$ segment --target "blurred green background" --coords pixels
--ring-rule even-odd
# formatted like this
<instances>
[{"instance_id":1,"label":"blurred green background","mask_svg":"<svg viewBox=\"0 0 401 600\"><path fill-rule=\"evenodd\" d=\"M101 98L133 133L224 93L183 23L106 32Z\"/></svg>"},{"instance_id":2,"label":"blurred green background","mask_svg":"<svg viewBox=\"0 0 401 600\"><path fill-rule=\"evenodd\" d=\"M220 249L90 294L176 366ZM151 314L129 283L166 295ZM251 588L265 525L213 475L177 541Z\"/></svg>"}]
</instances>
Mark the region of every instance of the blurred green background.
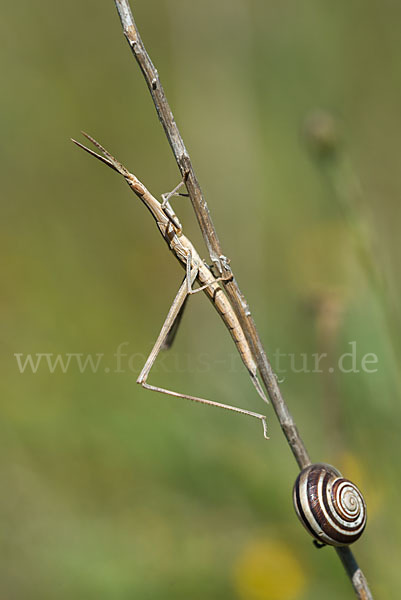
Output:
<instances>
[{"instance_id":1,"label":"blurred green background","mask_svg":"<svg viewBox=\"0 0 401 600\"><path fill-rule=\"evenodd\" d=\"M279 600L353 597L352 589L333 550L317 551L292 512L291 489L298 470L271 408L262 406L218 316L202 294L192 297L173 349L159 360L150 382L268 414L271 441L264 441L260 423L139 389L135 382L184 274L158 234L148 213L119 177L74 147L69 138L87 130L128 166L158 196L178 184L179 175L143 79L123 37L113 2L38 3L23 1L3 4L0 23L2 88L0 96L1 142L2 374L0 537L0 597L6 599L199 599ZM368 528L354 550L378 598L396 598L400 587L400 417L398 296L400 291L401 85L401 5L393 0L283 1L242 0L190 3L180 0L136 1L133 7L143 40L157 68L191 156L227 256L248 299L269 355L286 354L280 365L283 392L314 461L332 462L365 491L369 514ZM45 355L34 374L28 364L22 374L16 360L38 355L101 354L98 372L81 372L74 357L64 374L59 364L51 374ZM205 252L189 202L178 198L174 204L189 236ZM359 372L330 373L327 367L355 346ZM294 372L302 369L302 357L328 352L322 373ZM374 374L361 370L361 358L371 352L379 358ZM332 136L339 138L338 154L331 147ZM114 355L121 344L121 366Z\"/></svg>"}]
</instances>

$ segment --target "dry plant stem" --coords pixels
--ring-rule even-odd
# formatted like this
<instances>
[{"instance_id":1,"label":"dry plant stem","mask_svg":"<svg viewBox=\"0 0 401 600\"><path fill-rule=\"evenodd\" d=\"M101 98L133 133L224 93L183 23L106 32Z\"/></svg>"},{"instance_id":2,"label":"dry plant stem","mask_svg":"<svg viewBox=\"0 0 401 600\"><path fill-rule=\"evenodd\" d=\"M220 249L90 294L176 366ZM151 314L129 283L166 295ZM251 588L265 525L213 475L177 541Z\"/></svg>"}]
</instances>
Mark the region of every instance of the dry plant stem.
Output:
<instances>
[{"instance_id":1,"label":"dry plant stem","mask_svg":"<svg viewBox=\"0 0 401 600\"><path fill-rule=\"evenodd\" d=\"M202 193L189 156L175 121L156 70L144 46L133 18L128 0L114 0L118 11L125 36L145 78L159 117L176 159L178 166L183 177L205 242L212 261L224 276L232 275L232 280L225 284L225 290L233 306L252 351L263 381L285 436L298 464L301 469L311 463L308 453L279 388L276 377L264 350L247 302L234 277L227 259L224 255L205 200ZM349 548L336 548L338 553L358 597L362 600L370 600L372 597L362 572L359 568L352 553Z\"/></svg>"},{"instance_id":2,"label":"dry plant stem","mask_svg":"<svg viewBox=\"0 0 401 600\"><path fill-rule=\"evenodd\" d=\"M349 547L345 546L335 548L338 555L351 581L357 596L362 600L373 600L373 597L368 586L366 579L362 571L359 567Z\"/></svg>"},{"instance_id":3,"label":"dry plant stem","mask_svg":"<svg viewBox=\"0 0 401 600\"><path fill-rule=\"evenodd\" d=\"M196 177L187 151L175 121L159 78L158 73L151 60L143 44L133 18L129 4L124 0L114 0L119 13L125 36L136 59L142 71L155 105L159 118L172 149L182 176L185 180L190 199L206 243L209 255L213 263L223 274L222 253L219 240L211 219L207 205Z\"/></svg>"}]
</instances>

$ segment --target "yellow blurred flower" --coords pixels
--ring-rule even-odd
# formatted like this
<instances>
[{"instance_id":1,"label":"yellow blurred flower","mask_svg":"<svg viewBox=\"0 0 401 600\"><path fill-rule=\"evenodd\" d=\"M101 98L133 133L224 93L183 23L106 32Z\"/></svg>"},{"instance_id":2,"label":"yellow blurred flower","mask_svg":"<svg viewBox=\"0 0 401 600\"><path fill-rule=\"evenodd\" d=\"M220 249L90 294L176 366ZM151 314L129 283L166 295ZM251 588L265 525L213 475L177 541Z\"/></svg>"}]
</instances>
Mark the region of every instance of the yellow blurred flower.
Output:
<instances>
[{"instance_id":1,"label":"yellow blurred flower","mask_svg":"<svg viewBox=\"0 0 401 600\"><path fill-rule=\"evenodd\" d=\"M235 566L234 576L235 580L235 586L240 598L246 600L294 600L300 597L306 583L306 579L300 562L293 549L282 541L274 540L267 541L259 540L252 540L244 549Z\"/></svg>"}]
</instances>

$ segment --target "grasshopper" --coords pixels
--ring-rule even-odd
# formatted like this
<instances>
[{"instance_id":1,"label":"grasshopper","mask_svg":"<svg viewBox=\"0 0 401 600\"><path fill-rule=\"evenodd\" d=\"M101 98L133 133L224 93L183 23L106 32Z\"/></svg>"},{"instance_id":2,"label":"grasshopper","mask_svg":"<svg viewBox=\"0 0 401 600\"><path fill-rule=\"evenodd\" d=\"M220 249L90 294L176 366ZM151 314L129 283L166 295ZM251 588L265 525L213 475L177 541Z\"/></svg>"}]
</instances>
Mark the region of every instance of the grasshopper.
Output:
<instances>
[{"instance_id":1,"label":"grasshopper","mask_svg":"<svg viewBox=\"0 0 401 600\"><path fill-rule=\"evenodd\" d=\"M211 301L228 329L239 352L242 360L258 393L264 401L268 402L257 376L257 366L242 328L231 304L221 286L228 278L220 276L216 278L207 264L201 258L191 241L183 234L182 226L169 201L172 196L182 195L178 191L185 182L185 178L172 192L162 195L162 202L158 201L143 184L94 139L83 131L83 135L101 152L101 155L73 139L75 144L123 176L131 189L140 198L152 215L163 238L186 272L184 280L175 297L152 350L137 380L144 388L177 397L191 400L206 405L225 409L262 420L264 437L268 440L266 416L241 408L202 398L180 393L151 385L147 381L151 369L161 349L169 348L173 341L187 300L190 295L203 291ZM193 289L195 282L199 285Z\"/></svg>"}]
</instances>

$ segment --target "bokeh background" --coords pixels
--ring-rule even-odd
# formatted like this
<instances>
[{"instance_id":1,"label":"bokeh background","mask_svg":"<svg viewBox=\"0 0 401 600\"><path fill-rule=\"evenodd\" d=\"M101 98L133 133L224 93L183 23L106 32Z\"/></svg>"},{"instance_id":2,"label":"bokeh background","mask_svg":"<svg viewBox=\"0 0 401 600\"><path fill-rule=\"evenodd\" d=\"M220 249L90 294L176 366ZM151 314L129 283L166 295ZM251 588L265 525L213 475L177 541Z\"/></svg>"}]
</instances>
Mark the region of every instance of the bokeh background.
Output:
<instances>
[{"instance_id":1,"label":"bokeh background","mask_svg":"<svg viewBox=\"0 0 401 600\"><path fill-rule=\"evenodd\" d=\"M267 413L272 440L265 442L259 423L138 389L135 382L184 274L158 234L148 213L119 177L74 147L69 138L84 129L99 139L158 195L175 187L180 177L142 77L123 37L113 2L20 2L3 4L0 22L2 81L0 99L2 309L1 388L0 596L5 599L194 599L283 600L353 597L352 589L333 550L317 550L294 516L290 491L298 470L270 407L262 406L220 320L201 293L191 298L173 349L161 358L150 379L160 385ZM400 587L400 477L399 296L401 157L401 5L393 0L284 1L230 0L195 2L137 0L133 8L143 39L158 69L205 194L227 256L248 299L269 355L285 354L280 363L282 390L314 461L332 462L365 491L370 524L354 550L378 598L396 598ZM81 372L74 357L64 374L59 363L51 372L45 355L35 372L17 362L48 353L50 362L73 352L100 360L97 372ZM205 251L188 200L176 199L175 206L189 236ZM358 373L329 372L329 366L355 347ZM321 351L329 354L321 373L306 372L302 361ZM379 358L374 374L361 370L361 359L370 352ZM115 355L119 346L124 355L118 367Z\"/></svg>"}]
</instances>

